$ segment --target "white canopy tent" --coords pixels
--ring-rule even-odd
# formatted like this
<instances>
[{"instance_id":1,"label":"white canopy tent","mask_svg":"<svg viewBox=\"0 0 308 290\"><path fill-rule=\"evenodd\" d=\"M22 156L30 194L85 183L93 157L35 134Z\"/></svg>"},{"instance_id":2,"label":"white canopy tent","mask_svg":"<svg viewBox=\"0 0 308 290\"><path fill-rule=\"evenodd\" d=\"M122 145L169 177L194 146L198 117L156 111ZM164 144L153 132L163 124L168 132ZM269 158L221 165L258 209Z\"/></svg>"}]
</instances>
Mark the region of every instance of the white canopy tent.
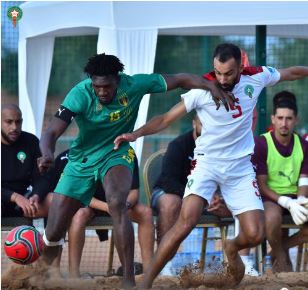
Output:
<instances>
[{"instance_id":1,"label":"white canopy tent","mask_svg":"<svg viewBox=\"0 0 308 290\"><path fill-rule=\"evenodd\" d=\"M42 2L32 1L24 3L20 6L23 11L23 17L20 22L19 37L19 98L20 106L24 114L24 130L40 136L42 128L49 80L53 55L54 37L93 34L98 34L97 51L117 55L125 65L125 72L129 74L153 72L157 38L158 34L185 35L255 35L255 25L267 25L267 34L286 37L301 37L308 38L308 2L214 2L168 1L164 2L156 1L141 1L57 2ZM144 96L136 124L137 128L146 122L149 96ZM137 156L140 160L143 141L141 137L135 145Z\"/></svg>"}]
</instances>

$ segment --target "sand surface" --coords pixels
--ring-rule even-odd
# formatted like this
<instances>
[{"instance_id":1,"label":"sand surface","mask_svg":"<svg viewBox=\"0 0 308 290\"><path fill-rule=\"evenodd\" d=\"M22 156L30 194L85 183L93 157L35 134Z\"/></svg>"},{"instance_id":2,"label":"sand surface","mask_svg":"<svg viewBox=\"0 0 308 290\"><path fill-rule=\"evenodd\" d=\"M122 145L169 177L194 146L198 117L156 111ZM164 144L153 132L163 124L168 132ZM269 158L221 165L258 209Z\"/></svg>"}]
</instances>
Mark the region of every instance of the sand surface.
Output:
<instances>
[{"instance_id":1,"label":"sand surface","mask_svg":"<svg viewBox=\"0 0 308 290\"><path fill-rule=\"evenodd\" d=\"M29 266L25 266L13 265L2 274L1 285L1 289L20 290L30 289L33 290L66 290L70 289L85 290L97 290L95 289L106 290L121 289L121 277L114 276L110 277L102 277L90 279L65 279L55 276L51 270L46 272L43 268L34 264ZM207 274L191 274L188 279L182 277L166 276L159 276L154 280L153 289L164 289L168 290L179 289L197 289L201 290L212 289L210 290L219 289L264 290L301 290L308 289L308 272L293 272L291 273L285 273L275 274L269 273L259 277L244 276L244 278L239 285L233 288L226 287L218 288L213 288L205 286L200 281L207 281ZM143 275L136 276L137 289ZM216 275L217 280L221 279L219 274Z\"/></svg>"}]
</instances>

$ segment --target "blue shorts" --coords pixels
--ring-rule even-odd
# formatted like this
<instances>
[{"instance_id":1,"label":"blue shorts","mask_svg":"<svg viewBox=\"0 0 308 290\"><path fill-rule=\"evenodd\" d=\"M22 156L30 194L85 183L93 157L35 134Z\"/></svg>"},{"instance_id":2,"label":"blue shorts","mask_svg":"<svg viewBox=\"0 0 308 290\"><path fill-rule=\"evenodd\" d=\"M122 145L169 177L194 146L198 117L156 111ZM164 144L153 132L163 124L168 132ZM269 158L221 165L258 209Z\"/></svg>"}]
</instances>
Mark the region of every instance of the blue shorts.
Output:
<instances>
[{"instance_id":1,"label":"blue shorts","mask_svg":"<svg viewBox=\"0 0 308 290\"><path fill-rule=\"evenodd\" d=\"M161 196L166 193L160 188L157 187L153 189L151 200L151 206L153 210L154 210L157 215L158 212L158 201L160 197Z\"/></svg>"}]
</instances>

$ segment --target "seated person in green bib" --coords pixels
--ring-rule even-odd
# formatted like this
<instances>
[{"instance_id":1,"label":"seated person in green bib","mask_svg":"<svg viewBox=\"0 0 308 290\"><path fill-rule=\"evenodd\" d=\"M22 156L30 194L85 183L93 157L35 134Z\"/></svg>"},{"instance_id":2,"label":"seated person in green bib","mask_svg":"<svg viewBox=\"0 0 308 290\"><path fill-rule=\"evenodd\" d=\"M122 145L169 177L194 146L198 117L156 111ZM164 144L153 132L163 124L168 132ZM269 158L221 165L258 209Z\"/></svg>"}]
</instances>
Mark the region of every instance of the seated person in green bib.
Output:
<instances>
[{"instance_id":1,"label":"seated person in green bib","mask_svg":"<svg viewBox=\"0 0 308 290\"><path fill-rule=\"evenodd\" d=\"M71 145L68 163L55 189L43 238L46 246L43 255L43 259L49 266L58 254L63 242L63 237L68 228L74 215L80 207L89 205L98 183L102 183L105 192L110 214L113 220L115 245L123 268L123 288L130 288L135 285L134 268L134 233L132 224L129 218L126 205L127 197L131 187L135 154L128 142L123 143L120 149L115 151L113 142L116 136L133 131L139 108L140 103L144 95L154 93L159 93L178 88L190 89L197 88L211 90L217 110L222 102L227 110L234 104L234 96L226 93L214 83L196 75L183 73L174 75L148 74L139 74L130 76L123 73L124 66L116 56L103 54L91 56L85 67L84 71L89 77L76 85L68 93L50 125L42 135L40 142L42 157L38 159L39 172L45 172L53 165L55 147L57 140L69 126L70 122L74 118L79 128L79 135Z\"/></svg>"},{"instance_id":2,"label":"seated person in green bib","mask_svg":"<svg viewBox=\"0 0 308 290\"><path fill-rule=\"evenodd\" d=\"M253 158L254 164L256 165L258 185L263 199L265 211L266 237L271 247L271 254L274 272L287 272L292 271L292 265L288 253L288 249L295 246L308 241L308 143L293 131L298 120L296 99L294 94L287 91L283 91L275 95L274 99L273 114L271 118L273 130L255 139L255 152ZM281 228L282 222L282 216L287 213L290 213L296 225L303 225L299 232L289 237L284 234Z\"/></svg>"}]
</instances>

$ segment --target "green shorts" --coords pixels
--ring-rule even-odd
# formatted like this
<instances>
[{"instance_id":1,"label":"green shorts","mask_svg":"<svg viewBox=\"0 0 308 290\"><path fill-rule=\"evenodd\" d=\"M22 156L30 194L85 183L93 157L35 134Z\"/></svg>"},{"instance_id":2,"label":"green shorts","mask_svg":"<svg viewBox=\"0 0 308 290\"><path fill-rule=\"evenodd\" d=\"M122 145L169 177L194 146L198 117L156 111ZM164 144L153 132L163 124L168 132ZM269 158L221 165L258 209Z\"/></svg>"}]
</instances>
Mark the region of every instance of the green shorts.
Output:
<instances>
[{"instance_id":1,"label":"green shorts","mask_svg":"<svg viewBox=\"0 0 308 290\"><path fill-rule=\"evenodd\" d=\"M132 174L134 166L134 160L135 156L133 148L126 149L124 150L120 148L119 150L113 151L106 156L100 166L95 168L80 168L80 162L69 161L66 166L59 180L54 192L60 194L79 200L83 204L87 206L90 202L96 190L98 182L102 182L107 172L110 168L118 165L122 165L128 167Z\"/></svg>"}]
</instances>

